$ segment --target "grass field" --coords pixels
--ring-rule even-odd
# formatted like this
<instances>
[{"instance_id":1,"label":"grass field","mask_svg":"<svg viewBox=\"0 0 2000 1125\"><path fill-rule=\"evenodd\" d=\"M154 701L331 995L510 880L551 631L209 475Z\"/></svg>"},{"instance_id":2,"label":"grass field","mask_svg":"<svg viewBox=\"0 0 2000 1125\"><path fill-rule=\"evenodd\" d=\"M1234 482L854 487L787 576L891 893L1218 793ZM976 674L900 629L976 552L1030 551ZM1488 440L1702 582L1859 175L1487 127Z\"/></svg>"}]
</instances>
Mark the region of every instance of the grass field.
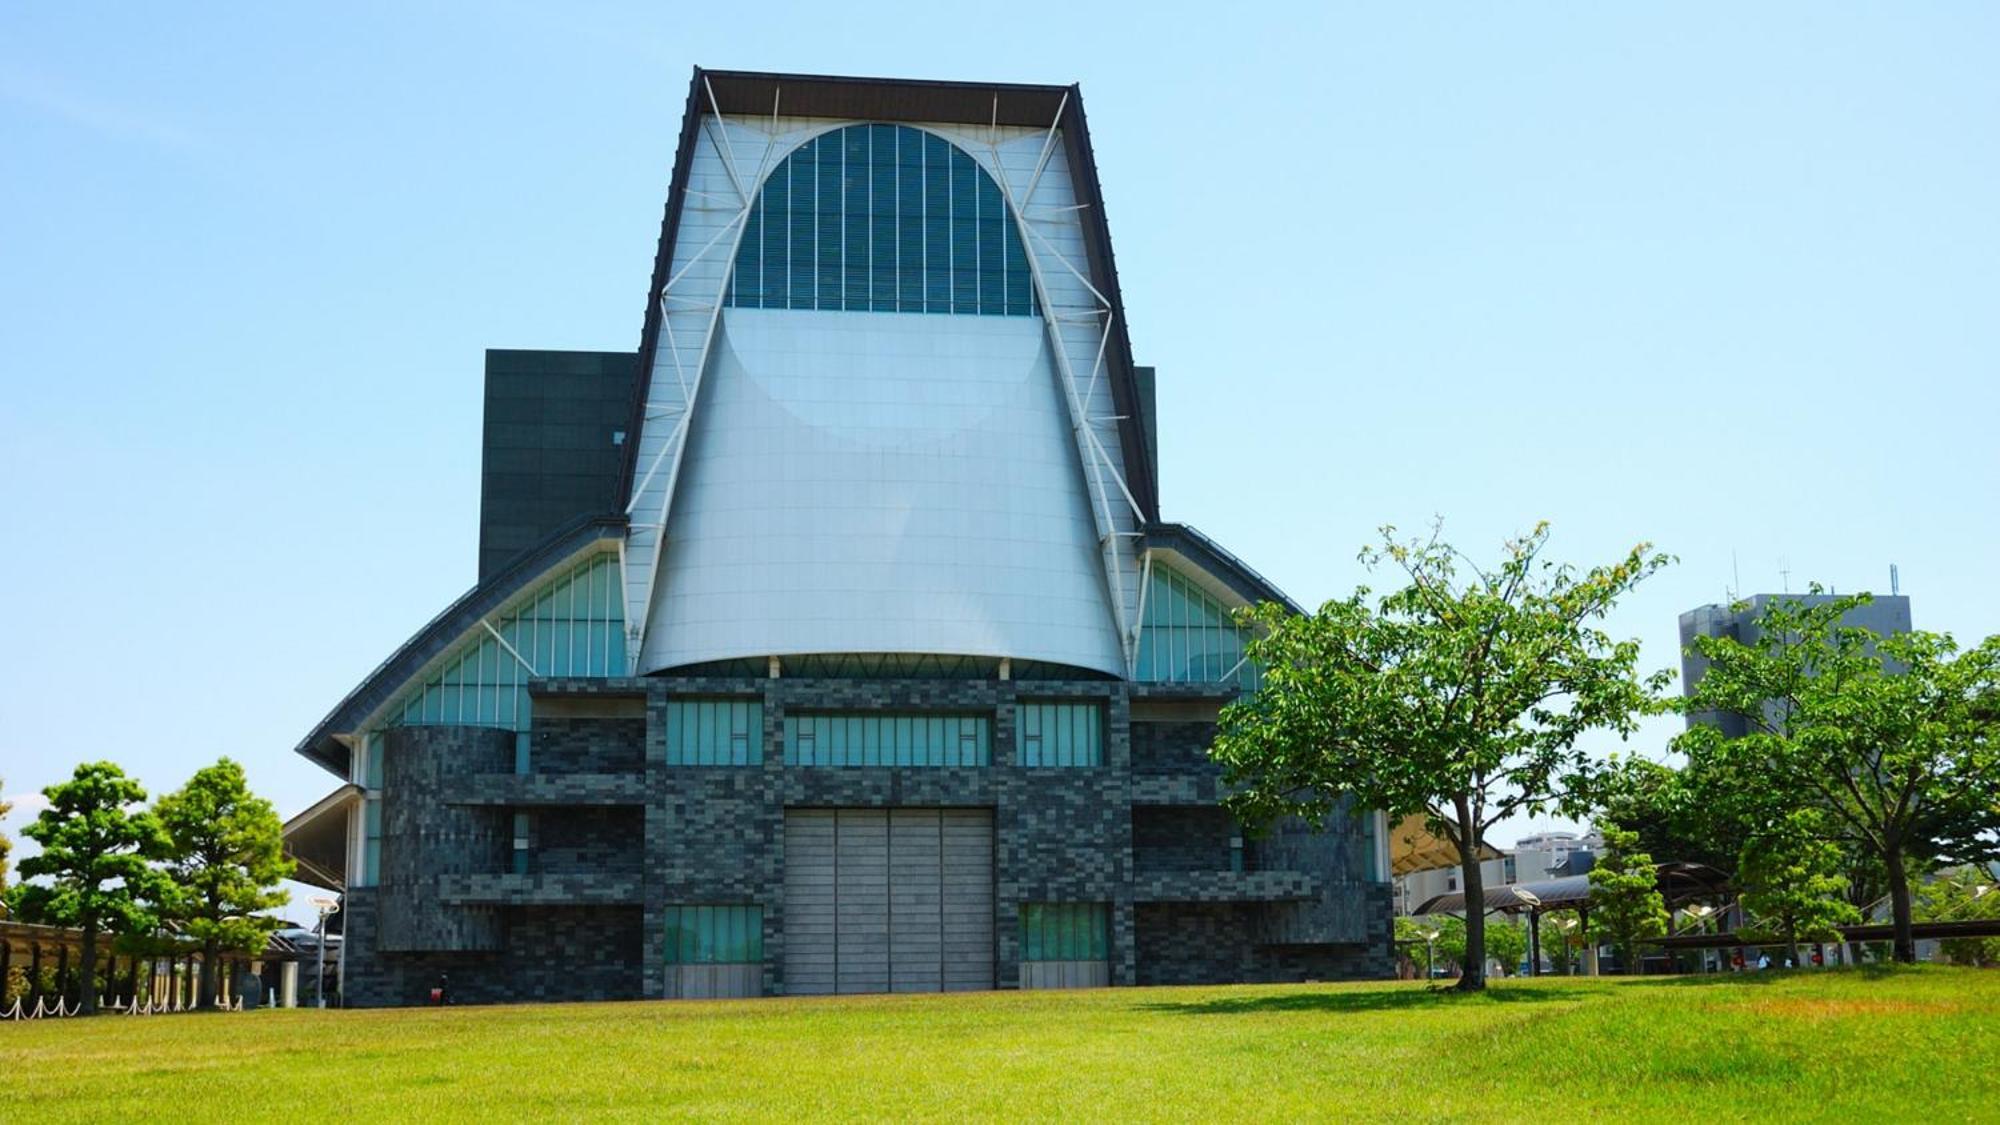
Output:
<instances>
[{"instance_id":1,"label":"grass field","mask_svg":"<svg viewBox=\"0 0 2000 1125\"><path fill-rule=\"evenodd\" d=\"M120 1018L0 1026L0 1121L295 1118L317 1104L337 1119L918 1118L1257 1120L1295 1119L1616 1121L2000 1121L2000 972L1925 968L1683 979L1506 981L1467 998L1406 983L517 1007Z\"/></svg>"}]
</instances>

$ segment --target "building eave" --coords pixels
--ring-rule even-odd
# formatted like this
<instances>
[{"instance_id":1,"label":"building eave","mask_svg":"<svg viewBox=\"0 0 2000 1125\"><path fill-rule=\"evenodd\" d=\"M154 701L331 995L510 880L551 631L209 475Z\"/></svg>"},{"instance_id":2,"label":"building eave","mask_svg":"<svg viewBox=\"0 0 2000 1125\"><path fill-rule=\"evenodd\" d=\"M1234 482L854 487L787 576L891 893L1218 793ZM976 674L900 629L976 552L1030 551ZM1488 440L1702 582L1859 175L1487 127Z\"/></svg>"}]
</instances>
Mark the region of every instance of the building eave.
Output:
<instances>
[{"instance_id":1,"label":"building eave","mask_svg":"<svg viewBox=\"0 0 2000 1125\"><path fill-rule=\"evenodd\" d=\"M451 603L399 647L355 687L313 729L294 750L344 780L349 774L349 747L342 737L354 733L368 717L384 706L431 661L441 656L459 637L555 563L602 540L622 538L627 528L623 516L600 515L581 517L562 528Z\"/></svg>"}]
</instances>

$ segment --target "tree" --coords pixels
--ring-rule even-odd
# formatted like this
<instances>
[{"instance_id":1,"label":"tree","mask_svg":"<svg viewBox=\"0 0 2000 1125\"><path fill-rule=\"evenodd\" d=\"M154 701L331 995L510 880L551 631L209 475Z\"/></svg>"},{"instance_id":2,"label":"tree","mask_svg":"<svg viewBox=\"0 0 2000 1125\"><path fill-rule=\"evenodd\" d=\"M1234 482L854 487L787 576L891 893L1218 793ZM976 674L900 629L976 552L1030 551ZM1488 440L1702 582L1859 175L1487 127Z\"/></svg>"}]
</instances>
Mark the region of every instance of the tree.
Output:
<instances>
[{"instance_id":1,"label":"tree","mask_svg":"<svg viewBox=\"0 0 2000 1125\"><path fill-rule=\"evenodd\" d=\"M1516 921L1508 919L1486 929L1486 954L1489 959L1498 963L1503 977L1513 975L1528 952L1528 936L1525 929Z\"/></svg>"},{"instance_id":2,"label":"tree","mask_svg":"<svg viewBox=\"0 0 2000 1125\"><path fill-rule=\"evenodd\" d=\"M1264 672L1258 692L1226 708L1212 752L1235 791L1227 803L1254 831L1287 814L1320 820L1348 799L1396 817L1418 813L1458 850L1468 903L1482 901L1481 853L1487 829L1515 813L1544 811L1565 798L1569 779L1589 766L1575 742L1587 731L1605 727L1627 735L1665 681L1665 672L1643 680L1636 673L1638 643L1613 641L1596 626L1622 595L1668 561L1642 544L1616 563L1582 573L1542 558L1549 534L1546 523L1508 544L1496 569L1480 569L1438 538L1401 542L1385 527L1382 546L1361 552L1370 568L1393 563L1408 583L1371 604L1367 587L1303 616L1268 603L1242 615L1257 631L1246 650ZM1460 988L1483 988L1484 918L1475 910L1467 919L1468 960Z\"/></svg>"},{"instance_id":3,"label":"tree","mask_svg":"<svg viewBox=\"0 0 2000 1125\"><path fill-rule=\"evenodd\" d=\"M1577 911L1567 909L1542 911L1539 927L1541 952L1549 961L1553 974L1570 975L1585 937Z\"/></svg>"},{"instance_id":4,"label":"tree","mask_svg":"<svg viewBox=\"0 0 2000 1125\"><path fill-rule=\"evenodd\" d=\"M1960 869L1934 881L1924 888L1918 904L1918 911L1925 921L2000 921L2000 880L1994 873L1969 867ZM2000 937L1942 938L1940 948L1953 963L1986 968L2000 966Z\"/></svg>"},{"instance_id":5,"label":"tree","mask_svg":"<svg viewBox=\"0 0 2000 1125\"><path fill-rule=\"evenodd\" d=\"M1464 955L1465 932L1462 918L1447 914L1436 914L1417 917L1402 916L1394 920L1397 940L1410 942L1412 961L1423 959L1425 978L1429 979L1437 965L1454 967L1459 965Z\"/></svg>"},{"instance_id":6,"label":"tree","mask_svg":"<svg viewBox=\"0 0 2000 1125\"><path fill-rule=\"evenodd\" d=\"M51 785L42 791L49 804L23 832L41 845L41 852L20 862L22 876L48 878L48 883L25 883L19 897L33 916L82 929L81 979L94 980L99 933L120 933L140 926L146 917L142 903L154 892L159 876L147 863L163 843L158 824L149 814L128 811L146 798L145 790L112 762L96 762L77 765L71 780ZM94 1013L97 1002L96 988L84 987L81 1002L85 1014Z\"/></svg>"},{"instance_id":7,"label":"tree","mask_svg":"<svg viewBox=\"0 0 2000 1125\"><path fill-rule=\"evenodd\" d=\"M1800 942L1839 941L1838 925L1860 921L1859 911L1841 896L1846 889L1841 848L1820 836L1817 814L1807 810L1795 810L1778 830L1749 841L1739 862L1737 879L1742 907L1752 924L1745 929L1747 938L1781 940L1789 949L1793 966L1803 965Z\"/></svg>"},{"instance_id":8,"label":"tree","mask_svg":"<svg viewBox=\"0 0 2000 1125\"><path fill-rule=\"evenodd\" d=\"M1592 778L1592 794L1599 824L1608 822L1638 835L1638 848L1661 862L1704 863L1727 874L1733 872L1745 840L1744 828L1730 816L1722 815L1683 771L1645 758L1621 758Z\"/></svg>"},{"instance_id":9,"label":"tree","mask_svg":"<svg viewBox=\"0 0 2000 1125\"><path fill-rule=\"evenodd\" d=\"M1601 931L1611 941L1628 973L1636 973L1640 965L1640 943L1645 939L1666 934L1669 920L1651 856L1638 850L1637 834L1608 824L1602 830L1606 845L1605 854L1598 858L1588 875L1591 892L1591 909Z\"/></svg>"},{"instance_id":10,"label":"tree","mask_svg":"<svg viewBox=\"0 0 2000 1125\"><path fill-rule=\"evenodd\" d=\"M1750 643L1727 637L1698 637L1694 648L1709 664L1683 706L1741 715L1749 732L1732 740L1710 725L1698 725L1675 739L1691 766L1723 780L1708 788L1715 801L1732 805L1739 819L1771 826L1794 807L1817 808L1839 841L1872 858L1889 891L1898 961L1915 960L1909 866L1974 861L1994 856L1996 815L2000 815L2000 716L1991 702L2000 687L2000 636L1962 653L1950 636L1917 631L1884 637L1840 622L1845 613L1871 600L1866 594L1807 603L1791 598L1767 606Z\"/></svg>"},{"instance_id":11,"label":"tree","mask_svg":"<svg viewBox=\"0 0 2000 1125\"><path fill-rule=\"evenodd\" d=\"M220 953L258 949L269 932L285 923L260 912L284 905L290 896L275 885L292 875L294 864L284 855L281 823L271 803L250 793L241 765L226 757L196 773L181 789L158 798L154 811L166 835L165 868L173 883L164 903L169 916L182 923L189 938L199 944L202 953L198 1000L201 1011L212 1007L216 993L216 965Z\"/></svg>"}]
</instances>

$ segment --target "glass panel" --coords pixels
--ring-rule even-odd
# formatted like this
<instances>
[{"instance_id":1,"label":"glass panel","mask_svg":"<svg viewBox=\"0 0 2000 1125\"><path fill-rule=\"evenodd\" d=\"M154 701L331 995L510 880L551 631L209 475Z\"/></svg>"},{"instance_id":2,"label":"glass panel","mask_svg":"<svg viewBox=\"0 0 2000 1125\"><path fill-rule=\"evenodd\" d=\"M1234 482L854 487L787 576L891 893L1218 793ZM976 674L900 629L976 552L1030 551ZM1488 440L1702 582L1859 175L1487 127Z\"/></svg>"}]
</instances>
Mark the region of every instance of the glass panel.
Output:
<instances>
[{"instance_id":1,"label":"glass panel","mask_svg":"<svg viewBox=\"0 0 2000 1125\"><path fill-rule=\"evenodd\" d=\"M671 964L757 964L763 960L761 933L762 907L754 905L688 905L668 905L664 911L666 961Z\"/></svg>"},{"instance_id":2,"label":"glass panel","mask_svg":"<svg viewBox=\"0 0 2000 1125\"><path fill-rule=\"evenodd\" d=\"M907 126L864 123L824 133L794 150L767 179L746 222L725 301L736 307L858 310L1028 316L1037 311L1019 226L995 180L967 153L937 135Z\"/></svg>"},{"instance_id":3,"label":"glass panel","mask_svg":"<svg viewBox=\"0 0 2000 1125\"><path fill-rule=\"evenodd\" d=\"M666 707L667 765L737 766L762 765L762 745L761 741L762 701L716 699L671 699ZM787 752L790 757L792 721L787 719Z\"/></svg>"}]
</instances>

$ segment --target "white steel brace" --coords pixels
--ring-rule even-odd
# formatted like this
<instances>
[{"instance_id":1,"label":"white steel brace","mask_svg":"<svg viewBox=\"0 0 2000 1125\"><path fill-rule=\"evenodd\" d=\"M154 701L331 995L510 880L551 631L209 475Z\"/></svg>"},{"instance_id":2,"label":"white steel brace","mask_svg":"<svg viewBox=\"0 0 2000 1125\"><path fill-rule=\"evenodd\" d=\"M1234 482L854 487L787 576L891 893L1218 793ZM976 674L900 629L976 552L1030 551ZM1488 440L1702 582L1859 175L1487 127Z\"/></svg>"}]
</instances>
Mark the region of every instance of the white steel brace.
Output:
<instances>
[{"instance_id":1,"label":"white steel brace","mask_svg":"<svg viewBox=\"0 0 2000 1125\"><path fill-rule=\"evenodd\" d=\"M1139 615L1128 601L1127 588L1140 566L1129 541L1136 536L1118 527L1118 514L1128 505L1134 525L1143 523L1144 513L1124 478L1123 467L1096 434L1090 407L1097 394L1116 317L1111 300L1027 218L1034 194L1052 160L1067 99L1066 93L1045 135L1027 191L1016 194L1000 155L997 136L990 143L990 169L1006 198L1020 236L1032 280L1043 314L1092 503L1092 513L1115 626L1128 675L1136 674ZM1056 306L1044 270L1044 255L1055 260L1095 300L1095 306L1080 310ZM1078 364L1062 331L1065 324L1096 327L1102 322L1096 341L1087 383L1079 387ZM1065 207L1060 213L1065 216L1081 207ZM1132 595L1143 599L1143 586Z\"/></svg>"}]
</instances>

